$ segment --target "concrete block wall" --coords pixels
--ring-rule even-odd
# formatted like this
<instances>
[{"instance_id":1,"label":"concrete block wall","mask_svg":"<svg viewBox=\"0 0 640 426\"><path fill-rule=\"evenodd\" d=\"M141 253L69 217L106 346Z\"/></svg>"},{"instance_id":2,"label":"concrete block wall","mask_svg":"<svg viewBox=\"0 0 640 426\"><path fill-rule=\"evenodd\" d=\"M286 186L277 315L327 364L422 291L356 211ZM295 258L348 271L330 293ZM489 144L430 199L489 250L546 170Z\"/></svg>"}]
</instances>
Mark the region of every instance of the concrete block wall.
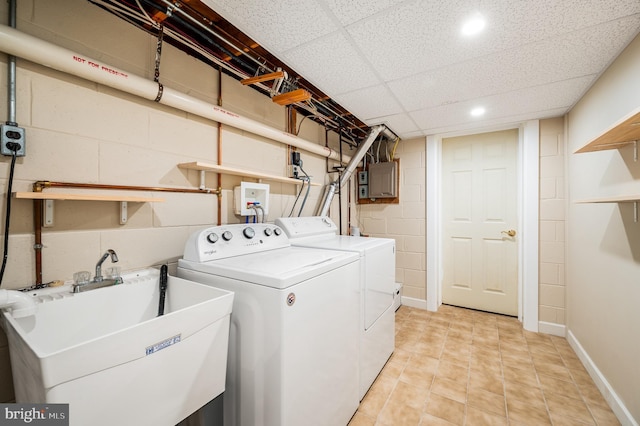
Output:
<instances>
[{"instance_id":1,"label":"concrete block wall","mask_svg":"<svg viewBox=\"0 0 640 426\"><path fill-rule=\"evenodd\" d=\"M539 320L544 322L561 325L565 324L565 312L566 308L565 295L565 196L564 118L559 118L540 121L540 194L539 223Z\"/></svg>"},{"instance_id":2,"label":"concrete block wall","mask_svg":"<svg viewBox=\"0 0 640 426\"><path fill-rule=\"evenodd\" d=\"M219 140L217 123L32 63L17 59L17 122L26 129L27 155L16 162L13 191L30 191L35 180L162 187L195 188L199 186L199 172L178 169L178 163L197 161L218 164L218 143L222 146L222 165L283 176L288 176L288 147L224 125ZM119 224L119 202L55 201L54 227L43 229L43 282L71 279L76 270L92 270L101 255L108 247L117 251L123 272L168 263L172 275L189 236L197 230L218 224L218 197L214 195L126 191L119 194L164 198L163 203L129 203L129 221L124 225ZM153 79L156 44L155 38L85 0L20 0L18 4L17 29L82 55L142 77ZM258 92L225 75L221 78L216 70L177 49L164 44L159 79L166 86L217 106L220 89L224 108L284 131L286 124L286 110ZM33 203L29 200L13 199L8 262L1 288L12 289L33 285L35 278ZM298 188L294 185L270 183L270 220L288 214L293 205ZM240 184L241 178L227 175L222 177L221 224L245 221L233 213L233 188ZM13 399L6 338L0 330L0 403ZM315 182L323 184L333 178L326 173L326 158L301 151L305 169ZM325 145L325 128L308 119L303 121L300 136L319 145ZM313 215L322 194L321 186L312 189L302 215ZM0 98L5 99L7 92L7 57L0 53ZM6 195L10 157L0 157L0 192ZM205 186L218 188L217 175L208 172ZM338 136L330 131L328 143L337 150ZM0 117L7 117L7 102L0 103ZM0 16L7 16L8 3L1 2ZM51 192L92 192L66 189ZM331 213L338 211L336 198Z\"/></svg>"},{"instance_id":3,"label":"concrete block wall","mask_svg":"<svg viewBox=\"0 0 640 426\"><path fill-rule=\"evenodd\" d=\"M425 138L420 138L399 141L395 156L400 162L400 204L359 205L356 207L359 219L358 225L364 234L376 237L394 238L396 242L396 281L403 284L403 296L422 300L426 300L426 224L425 205L426 188L425 173L426 169L425 154Z\"/></svg>"}]
</instances>

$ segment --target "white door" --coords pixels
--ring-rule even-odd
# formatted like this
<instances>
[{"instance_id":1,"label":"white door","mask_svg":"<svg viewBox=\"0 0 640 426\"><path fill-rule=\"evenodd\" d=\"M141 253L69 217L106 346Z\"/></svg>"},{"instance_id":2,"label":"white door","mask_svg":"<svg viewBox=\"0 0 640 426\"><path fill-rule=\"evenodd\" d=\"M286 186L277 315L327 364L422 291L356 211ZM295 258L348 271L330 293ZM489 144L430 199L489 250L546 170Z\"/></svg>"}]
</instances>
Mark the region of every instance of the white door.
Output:
<instances>
[{"instance_id":1,"label":"white door","mask_svg":"<svg viewBox=\"0 0 640 426\"><path fill-rule=\"evenodd\" d=\"M517 282L517 175L516 171L518 138L518 129L443 139L442 146L442 212L443 272L442 299L443 303L486 311L512 315L518 315Z\"/></svg>"}]
</instances>

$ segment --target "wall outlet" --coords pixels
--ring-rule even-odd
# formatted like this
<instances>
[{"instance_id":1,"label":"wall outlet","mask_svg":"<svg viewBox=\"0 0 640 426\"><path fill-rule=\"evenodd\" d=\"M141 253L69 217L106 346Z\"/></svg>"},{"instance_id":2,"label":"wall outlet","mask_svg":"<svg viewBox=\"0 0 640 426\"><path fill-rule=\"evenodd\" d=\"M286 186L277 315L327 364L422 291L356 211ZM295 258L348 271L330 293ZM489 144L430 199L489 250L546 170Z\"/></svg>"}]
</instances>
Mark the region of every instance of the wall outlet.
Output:
<instances>
[{"instance_id":1,"label":"wall outlet","mask_svg":"<svg viewBox=\"0 0 640 426\"><path fill-rule=\"evenodd\" d=\"M359 188L359 199L369 198L368 197L368 186L366 185L360 185Z\"/></svg>"},{"instance_id":2,"label":"wall outlet","mask_svg":"<svg viewBox=\"0 0 640 426\"><path fill-rule=\"evenodd\" d=\"M0 128L1 133L0 138L0 154L7 156L13 156L13 152L7 145L8 143L13 142L19 144L20 148L16 152L16 156L20 157L26 155L26 149L25 130L17 126L6 124L2 124Z\"/></svg>"}]
</instances>

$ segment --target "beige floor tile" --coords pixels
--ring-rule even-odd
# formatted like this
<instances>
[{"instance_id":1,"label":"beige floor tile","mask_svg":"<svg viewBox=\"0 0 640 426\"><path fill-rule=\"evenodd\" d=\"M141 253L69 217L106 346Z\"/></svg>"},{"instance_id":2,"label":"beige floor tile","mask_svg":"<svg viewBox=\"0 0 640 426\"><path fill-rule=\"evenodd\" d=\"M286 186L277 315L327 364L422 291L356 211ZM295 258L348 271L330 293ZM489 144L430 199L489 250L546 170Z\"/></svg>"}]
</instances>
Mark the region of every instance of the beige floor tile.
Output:
<instances>
[{"instance_id":1,"label":"beige floor tile","mask_svg":"<svg viewBox=\"0 0 640 426\"><path fill-rule=\"evenodd\" d=\"M431 415L426 413L423 413L420 425L423 426L450 426L455 424L443 419Z\"/></svg>"},{"instance_id":2,"label":"beige floor tile","mask_svg":"<svg viewBox=\"0 0 640 426\"><path fill-rule=\"evenodd\" d=\"M430 390L415 386L399 381L389 397L388 403L401 404L414 408L421 412L427 400Z\"/></svg>"},{"instance_id":3,"label":"beige floor tile","mask_svg":"<svg viewBox=\"0 0 640 426\"><path fill-rule=\"evenodd\" d=\"M533 406L540 407L545 407L546 405L543 392L537 385L505 382L505 389L507 400L507 402L514 400L525 402Z\"/></svg>"},{"instance_id":4,"label":"beige floor tile","mask_svg":"<svg viewBox=\"0 0 640 426\"><path fill-rule=\"evenodd\" d=\"M580 382L576 382L577 387L585 402L591 407L596 406L604 408L609 410L609 405L596 385L591 380L590 384L589 382L584 383Z\"/></svg>"},{"instance_id":5,"label":"beige floor tile","mask_svg":"<svg viewBox=\"0 0 640 426\"><path fill-rule=\"evenodd\" d=\"M494 393L500 395L504 395L504 385L502 377L497 375L493 375L492 372L480 372L472 370L470 373L469 384L469 389L480 389Z\"/></svg>"},{"instance_id":6,"label":"beige floor tile","mask_svg":"<svg viewBox=\"0 0 640 426\"><path fill-rule=\"evenodd\" d=\"M441 360L438 364L436 372L436 377L440 377L448 379L453 381L460 382L465 384L468 382L469 372L469 368L457 363L444 360Z\"/></svg>"},{"instance_id":7,"label":"beige floor tile","mask_svg":"<svg viewBox=\"0 0 640 426\"><path fill-rule=\"evenodd\" d=\"M358 411L352 418L350 422L349 421L348 426L375 426L376 420L375 418L362 413L362 412Z\"/></svg>"},{"instance_id":8,"label":"beige floor tile","mask_svg":"<svg viewBox=\"0 0 640 426\"><path fill-rule=\"evenodd\" d=\"M401 426L419 426L422 413L422 411L408 406L399 402L395 402L389 401L378 416L378 422L386 425Z\"/></svg>"},{"instance_id":9,"label":"beige floor tile","mask_svg":"<svg viewBox=\"0 0 640 426\"><path fill-rule=\"evenodd\" d=\"M358 411L359 411L372 417L377 417L377 416L383 407L396 384L396 381L380 375L375 381L361 402Z\"/></svg>"},{"instance_id":10,"label":"beige floor tile","mask_svg":"<svg viewBox=\"0 0 640 426\"><path fill-rule=\"evenodd\" d=\"M434 378L434 374L430 372L424 370L411 365L407 365L400 376L399 380L405 383L428 390L431 386Z\"/></svg>"},{"instance_id":11,"label":"beige floor tile","mask_svg":"<svg viewBox=\"0 0 640 426\"><path fill-rule=\"evenodd\" d=\"M501 394L497 394L478 388L470 388L467 397L467 403L469 407L472 407L504 417L506 416L505 396Z\"/></svg>"},{"instance_id":12,"label":"beige floor tile","mask_svg":"<svg viewBox=\"0 0 640 426\"><path fill-rule=\"evenodd\" d=\"M397 380L404 369L406 364L400 362L396 362L392 360L389 360L384 367L380 373L392 379Z\"/></svg>"},{"instance_id":13,"label":"beige floor tile","mask_svg":"<svg viewBox=\"0 0 640 426\"><path fill-rule=\"evenodd\" d=\"M590 410L598 425L601 426L616 426L621 424L613 412L609 407L603 407L595 405L589 405Z\"/></svg>"},{"instance_id":14,"label":"beige floor tile","mask_svg":"<svg viewBox=\"0 0 640 426\"><path fill-rule=\"evenodd\" d=\"M431 388L431 392L451 399L464 404L466 403L467 395L467 384L464 382L459 382L436 376L434 380L433 384Z\"/></svg>"},{"instance_id":15,"label":"beige floor tile","mask_svg":"<svg viewBox=\"0 0 640 426\"><path fill-rule=\"evenodd\" d=\"M526 425L538 426L545 425L551 425L551 421L549 415L545 406L532 405L527 402L525 402L513 399L511 400L507 399L507 416L510 421L512 420L521 424Z\"/></svg>"},{"instance_id":16,"label":"beige floor tile","mask_svg":"<svg viewBox=\"0 0 640 426\"><path fill-rule=\"evenodd\" d=\"M348 426L445 425L506 425L515 426L552 424L557 425L619 425L618 421L565 338L524 331L517 319L444 305L437 314L403 306L396 314L396 350L360 405Z\"/></svg>"},{"instance_id":17,"label":"beige floor tile","mask_svg":"<svg viewBox=\"0 0 640 426\"><path fill-rule=\"evenodd\" d=\"M534 361L534 365L537 372L541 374L551 375L559 379L566 380L572 380L572 377L568 369L562 364L557 364L552 362L544 361Z\"/></svg>"},{"instance_id":18,"label":"beige floor tile","mask_svg":"<svg viewBox=\"0 0 640 426\"><path fill-rule=\"evenodd\" d=\"M463 425L465 414L465 406L464 404L442 396L432 393L431 393L428 400L425 411L428 414L448 421L457 425Z\"/></svg>"},{"instance_id":19,"label":"beige floor tile","mask_svg":"<svg viewBox=\"0 0 640 426\"><path fill-rule=\"evenodd\" d=\"M571 418L587 424L595 424L594 420L585 404L582 400L577 400L557 394L549 394L545 393L545 397L550 414Z\"/></svg>"},{"instance_id":20,"label":"beige floor tile","mask_svg":"<svg viewBox=\"0 0 640 426\"><path fill-rule=\"evenodd\" d=\"M576 386L573 381L567 381L558 379L554 377L540 374L538 376L542 389L545 394L556 394L565 396L574 399L578 400L582 400L581 394Z\"/></svg>"},{"instance_id":21,"label":"beige floor tile","mask_svg":"<svg viewBox=\"0 0 640 426\"><path fill-rule=\"evenodd\" d=\"M496 426L507 425L508 423L506 418L492 413L487 412L477 408L468 405L466 414L465 425L470 426Z\"/></svg>"}]
</instances>

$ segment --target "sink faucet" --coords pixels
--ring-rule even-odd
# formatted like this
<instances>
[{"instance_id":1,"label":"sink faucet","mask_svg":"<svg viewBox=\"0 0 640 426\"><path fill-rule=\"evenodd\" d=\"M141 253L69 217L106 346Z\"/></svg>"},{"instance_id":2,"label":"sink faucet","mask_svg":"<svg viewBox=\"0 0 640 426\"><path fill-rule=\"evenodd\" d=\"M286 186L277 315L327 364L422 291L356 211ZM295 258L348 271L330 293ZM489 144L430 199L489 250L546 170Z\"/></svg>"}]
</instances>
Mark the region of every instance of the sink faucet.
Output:
<instances>
[{"instance_id":1,"label":"sink faucet","mask_svg":"<svg viewBox=\"0 0 640 426\"><path fill-rule=\"evenodd\" d=\"M97 263L96 266L95 276L93 282L103 282L103 277L101 271L102 265L107 258L111 256L112 263L118 262L118 257L115 251L109 248L102 256Z\"/></svg>"}]
</instances>

